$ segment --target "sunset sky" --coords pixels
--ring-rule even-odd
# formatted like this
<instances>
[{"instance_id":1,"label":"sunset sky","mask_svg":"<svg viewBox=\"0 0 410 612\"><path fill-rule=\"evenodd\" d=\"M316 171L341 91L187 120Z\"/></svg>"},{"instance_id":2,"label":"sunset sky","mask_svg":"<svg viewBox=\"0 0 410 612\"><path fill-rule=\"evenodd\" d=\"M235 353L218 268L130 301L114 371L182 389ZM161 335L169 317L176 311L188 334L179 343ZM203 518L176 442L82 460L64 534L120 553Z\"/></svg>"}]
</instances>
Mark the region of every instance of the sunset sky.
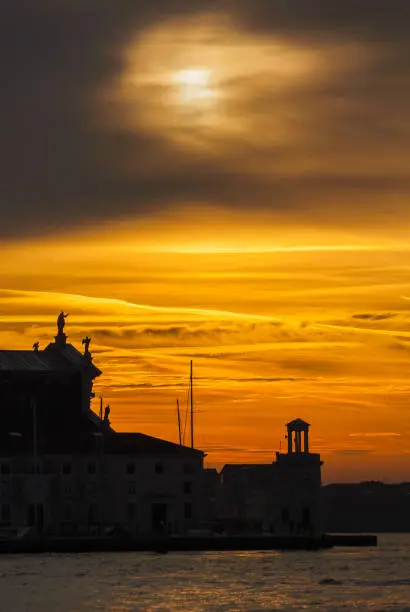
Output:
<instances>
[{"instance_id":1,"label":"sunset sky","mask_svg":"<svg viewBox=\"0 0 410 612\"><path fill-rule=\"evenodd\" d=\"M95 388L111 406L112 425L119 430L135 430L177 441L176 398L185 409L190 359L194 361L197 446L207 453L207 465L218 467L228 462L268 462L284 442L284 423L299 416L311 423L311 450L323 454L325 482L369 479L410 480L410 76L410 0L114 0L2 0L0 4L0 40L2 56L0 111L0 348L30 349L37 339L43 349L54 335L58 311L69 311L66 332L78 349L85 334L91 335L94 361L104 371Z\"/></svg>"}]
</instances>

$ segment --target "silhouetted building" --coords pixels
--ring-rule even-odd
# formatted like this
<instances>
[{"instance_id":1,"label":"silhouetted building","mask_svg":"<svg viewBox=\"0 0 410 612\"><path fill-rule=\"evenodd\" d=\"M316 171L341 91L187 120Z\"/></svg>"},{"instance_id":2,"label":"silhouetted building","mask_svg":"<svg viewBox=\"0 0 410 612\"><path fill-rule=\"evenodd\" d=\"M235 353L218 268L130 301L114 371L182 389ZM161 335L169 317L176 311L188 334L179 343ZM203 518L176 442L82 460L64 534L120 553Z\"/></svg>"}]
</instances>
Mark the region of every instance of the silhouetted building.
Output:
<instances>
[{"instance_id":1,"label":"silhouetted building","mask_svg":"<svg viewBox=\"0 0 410 612\"><path fill-rule=\"evenodd\" d=\"M230 530L237 531L249 530L254 531L270 531L274 513L275 493L276 486L275 481L276 473L273 464L226 464L221 471L221 489L218 507L219 517Z\"/></svg>"},{"instance_id":2,"label":"silhouetted building","mask_svg":"<svg viewBox=\"0 0 410 612\"><path fill-rule=\"evenodd\" d=\"M219 518L228 530L238 531L249 530L267 531L289 535L319 535L323 528L321 501L321 455L310 453L308 434L309 424L299 418L287 424L287 434L288 446L287 453L276 453L276 461L270 464L226 464L221 472L221 482L218 506Z\"/></svg>"},{"instance_id":3,"label":"silhouetted building","mask_svg":"<svg viewBox=\"0 0 410 612\"><path fill-rule=\"evenodd\" d=\"M337 483L324 486L322 490L324 511L324 521L326 530L333 532L410 532L410 483L388 484L376 481L357 483Z\"/></svg>"},{"instance_id":4,"label":"silhouetted building","mask_svg":"<svg viewBox=\"0 0 410 612\"><path fill-rule=\"evenodd\" d=\"M203 470L201 487L202 493L202 516L203 522L211 529L219 515L218 506L219 494L220 496L221 478L220 473L214 468L208 468Z\"/></svg>"},{"instance_id":5,"label":"silhouetted building","mask_svg":"<svg viewBox=\"0 0 410 612\"><path fill-rule=\"evenodd\" d=\"M293 534L308 534L317 535L322 532L323 526L321 495L321 467L322 463L319 454L311 453L309 449L309 424L301 419L296 419L287 424L288 453L277 453L275 466L277 475L277 492L279 504L276 504L276 514L274 518L275 529L278 533Z\"/></svg>"},{"instance_id":6,"label":"silhouetted building","mask_svg":"<svg viewBox=\"0 0 410 612\"><path fill-rule=\"evenodd\" d=\"M109 419L109 407L99 416L92 411L90 405L94 379L102 373L93 363L89 350L90 338L86 337L84 354L67 342L63 331L65 314L60 312L57 337L42 351L36 342L32 351L0 351L0 527L17 530L25 526L32 526L42 533L96 533L115 528L131 533L149 533L161 531L185 532L197 524L201 511L200 494L204 454L200 451L139 433L117 433L112 429Z\"/></svg>"}]
</instances>

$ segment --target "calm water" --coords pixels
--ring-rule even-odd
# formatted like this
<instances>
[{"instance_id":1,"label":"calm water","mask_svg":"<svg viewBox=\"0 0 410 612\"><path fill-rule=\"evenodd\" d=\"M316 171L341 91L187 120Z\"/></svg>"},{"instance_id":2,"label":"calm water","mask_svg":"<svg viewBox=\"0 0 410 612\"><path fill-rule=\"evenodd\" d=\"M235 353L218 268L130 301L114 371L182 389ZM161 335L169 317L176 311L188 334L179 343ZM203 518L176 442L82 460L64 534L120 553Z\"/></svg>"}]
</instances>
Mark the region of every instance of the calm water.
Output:
<instances>
[{"instance_id":1,"label":"calm water","mask_svg":"<svg viewBox=\"0 0 410 612\"><path fill-rule=\"evenodd\" d=\"M287 611L314 610L337 611L341 610L380 611L410 611L410 534L402 535L381 535L378 549L350 549L336 548L330 551L310 552L192 553L173 553L162 555L140 553L18 556L0 556L0 611L80 612L100 610L116 612L133 610L152 611L185 610L194 611L230 611L280 610Z\"/></svg>"}]
</instances>

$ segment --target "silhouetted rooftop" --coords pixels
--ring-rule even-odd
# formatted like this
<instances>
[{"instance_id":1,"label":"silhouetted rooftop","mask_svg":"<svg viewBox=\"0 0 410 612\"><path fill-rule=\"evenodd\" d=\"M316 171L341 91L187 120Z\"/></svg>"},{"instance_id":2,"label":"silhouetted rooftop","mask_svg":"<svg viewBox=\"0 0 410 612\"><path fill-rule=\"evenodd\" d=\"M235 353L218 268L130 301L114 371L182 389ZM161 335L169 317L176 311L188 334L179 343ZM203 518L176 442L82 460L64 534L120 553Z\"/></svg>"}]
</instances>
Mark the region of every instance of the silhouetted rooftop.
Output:
<instances>
[{"instance_id":1,"label":"silhouetted rooftop","mask_svg":"<svg viewBox=\"0 0 410 612\"><path fill-rule=\"evenodd\" d=\"M81 376L84 372L87 377L94 378L102 373L92 362L90 354L80 352L72 345L66 342L64 333L56 337L56 342L51 343L43 350L0 350L0 374L16 373L13 382L14 386L5 386L7 401L3 401L0 425L0 446L2 455L25 455L33 453L33 430L35 413L36 442L39 455L56 454L93 454L97 453L132 455L169 455L204 456L202 451L140 433L117 433L109 426L109 422L101 420L92 410L81 407L77 389L81 387ZM44 383L37 388L45 390L34 403L30 403L31 381L38 379ZM53 378L41 374L70 374L69 380L61 382L59 377ZM30 394L25 387L26 383L23 377L31 373L29 386ZM8 397L6 393L15 393L12 398ZM20 386L20 374L22 379Z\"/></svg>"},{"instance_id":2,"label":"silhouetted rooftop","mask_svg":"<svg viewBox=\"0 0 410 612\"><path fill-rule=\"evenodd\" d=\"M271 471L273 463L268 463L266 464L225 464L221 470L223 473L232 472L230 473L237 472L244 472L242 471L256 472Z\"/></svg>"},{"instance_id":3,"label":"silhouetted rooftop","mask_svg":"<svg viewBox=\"0 0 410 612\"><path fill-rule=\"evenodd\" d=\"M107 451L111 453L130 454L165 454L186 453L188 454L195 453L204 454L199 450L184 446L168 441L141 433L121 433L116 432L104 438L104 444Z\"/></svg>"},{"instance_id":4,"label":"silhouetted rooftop","mask_svg":"<svg viewBox=\"0 0 410 612\"><path fill-rule=\"evenodd\" d=\"M286 424L287 429L288 428L292 428L294 429L301 428L303 429L307 427L310 427L310 424L303 420L304 419L297 418Z\"/></svg>"},{"instance_id":5,"label":"silhouetted rooftop","mask_svg":"<svg viewBox=\"0 0 410 612\"><path fill-rule=\"evenodd\" d=\"M36 373L74 371L82 370L86 368L93 378L102 374L99 369L71 344L59 345L51 342L43 351L27 350L0 350L0 371L7 372L34 372Z\"/></svg>"},{"instance_id":6,"label":"silhouetted rooftop","mask_svg":"<svg viewBox=\"0 0 410 612\"><path fill-rule=\"evenodd\" d=\"M70 370L70 366L65 359L58 358L58 355L48 354L43 351L25 350L0 350L0 371L10 371L19 372L30 371L35 372L58 371Z\"/></svg>"},{"instance_id":7,"label":"silhouetted rooftop","mask_svg":"<svg viewBox=\"0 0 410 612\"><path fill-rule=\"evenodd\" d=\"M40 429L38 433L38 451L40 455L55 454L76 454L83 455L99 453L125 455L178 455L183 454L188 455L203 455L202 451L184 446L140 433L118 433L112 430L104 433L102 428L98 428L85 417L80 427L78 420L73 427L63 427L52 432L48 431L46 436ZM22 434L15 428L10 431L3 431L0 435L0 442L3 455L18 455L31 454L33 450L32 433L26 429Z\"/></svg>"}]
</instances>

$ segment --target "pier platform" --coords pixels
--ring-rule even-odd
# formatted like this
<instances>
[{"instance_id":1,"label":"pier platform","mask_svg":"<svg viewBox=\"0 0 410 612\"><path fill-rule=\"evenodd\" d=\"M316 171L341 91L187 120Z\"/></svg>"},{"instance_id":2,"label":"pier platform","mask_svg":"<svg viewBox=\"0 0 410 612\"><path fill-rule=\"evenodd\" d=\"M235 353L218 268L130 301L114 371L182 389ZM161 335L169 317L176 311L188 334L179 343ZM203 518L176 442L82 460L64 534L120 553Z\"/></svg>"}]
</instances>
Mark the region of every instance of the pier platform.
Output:
<instances>
[{"instance_id":1,"label":"pier platform","mask_svg":"<svg viewBox=\"0 0 410 612\"><path fill-rule=\"evenodd\" d=\"M175 551L233 551L300 550L318 550L340 546L362 547L367 546L377 546L378 541L376 535L364 534L325 534L321 537L258 535L242 535L228 536L224 535L206 536L166 536L129 538L131 537L42 537L16 538L0 540L0 554L66 553L142 551L140 552L156 552L163 553Z\"/></svg>"}]
</instances>

